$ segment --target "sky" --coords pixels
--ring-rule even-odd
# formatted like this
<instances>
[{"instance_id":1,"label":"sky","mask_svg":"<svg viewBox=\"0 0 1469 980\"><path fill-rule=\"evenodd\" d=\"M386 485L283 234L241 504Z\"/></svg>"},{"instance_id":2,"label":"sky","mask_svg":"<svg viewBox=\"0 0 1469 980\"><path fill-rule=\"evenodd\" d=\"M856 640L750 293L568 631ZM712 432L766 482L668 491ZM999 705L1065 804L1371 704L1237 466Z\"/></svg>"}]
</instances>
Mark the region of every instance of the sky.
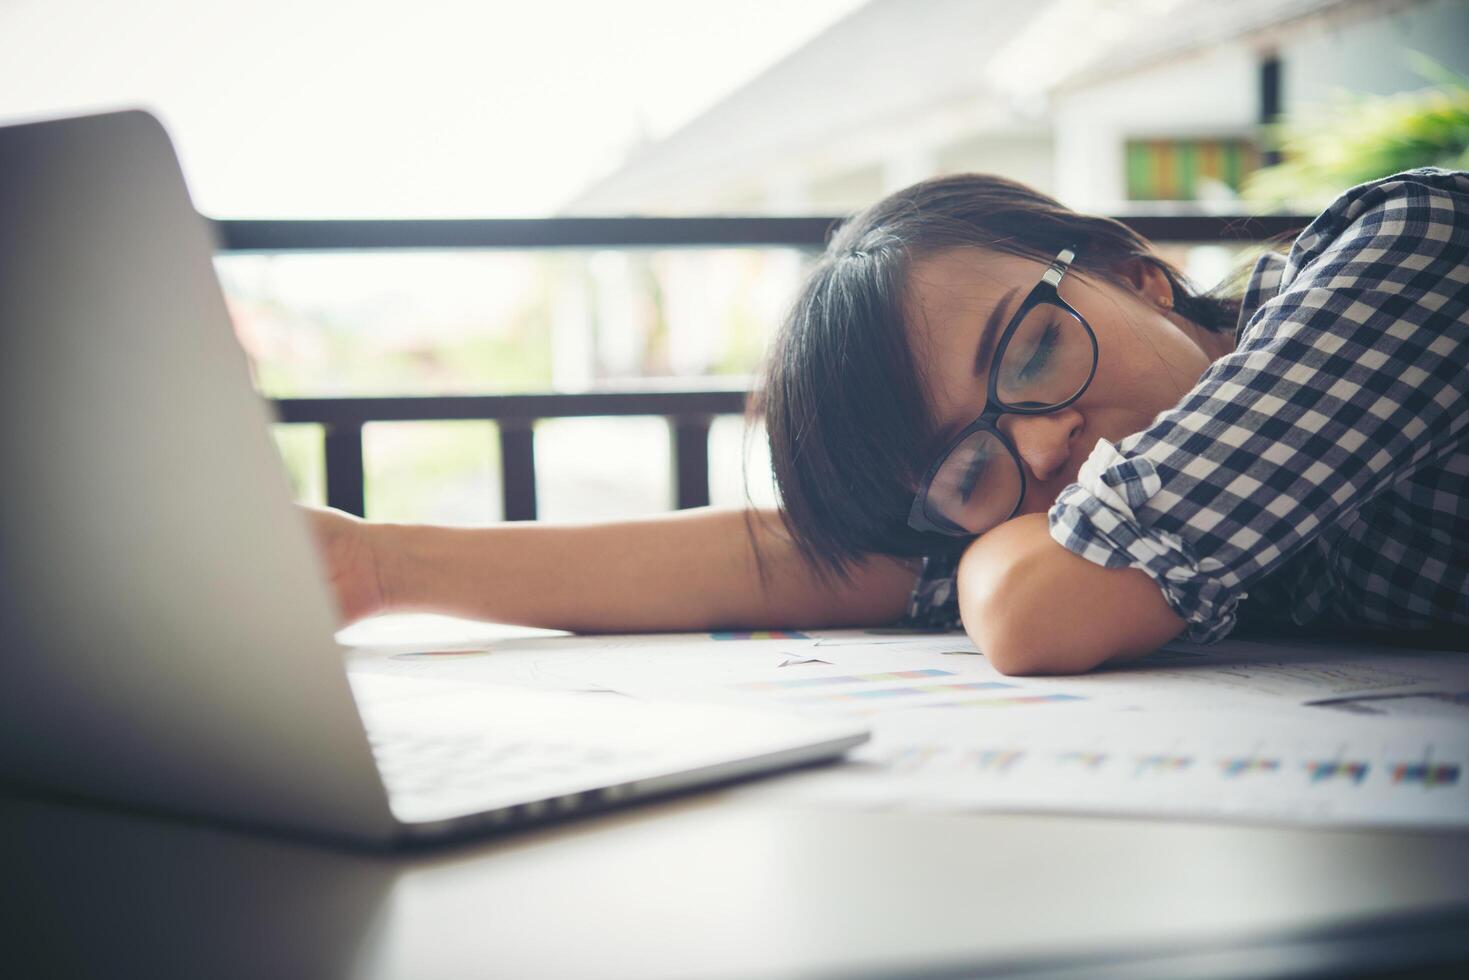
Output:
<instances>
[{"instance_id":1,"label":"sky","mask_svg":"<svg viewBox=\"0 0 1469 980\"><path fill-rule=\"evenodd\" d=\"M635 140L666 135L858 6L865 0L478 0L251 0L247 3L212 0L0 0L0 123L140 106L156 113L174 138L197 208L214 217L514 217L550 215L582 187L615 166Z\"/></svg>"}]
</instances>

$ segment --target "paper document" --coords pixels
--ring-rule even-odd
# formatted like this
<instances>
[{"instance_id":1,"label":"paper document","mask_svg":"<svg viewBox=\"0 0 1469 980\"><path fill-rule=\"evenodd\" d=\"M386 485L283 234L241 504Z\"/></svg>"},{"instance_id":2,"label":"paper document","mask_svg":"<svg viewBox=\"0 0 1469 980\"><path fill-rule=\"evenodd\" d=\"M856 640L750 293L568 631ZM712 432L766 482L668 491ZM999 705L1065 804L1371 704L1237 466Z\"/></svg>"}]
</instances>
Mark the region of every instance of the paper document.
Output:
<instances>
[{"instance_id":1,"label":"paper document","mask_svg":"<svg viewBox=\"0 0 1469 980\"><path fill-rule=\"evenodd\" d=\"M901 632L892 630L770 631L584 636L521 630L485 637L482 631L460 639L440 633L432 646L415 648L400 637L349 654L348 671L568 691L610 691L650 699L746 704L859 718L872 727L873 740L851 753L850 762L741 789L837 805L1004 809L1380 825L1469 826L1469 654L1324 643L1271 644L1230 640L1206 646L1174 642L1149 657L1074 677L1010 677L998 673L962 633Z\"/></svg>"},{"instance_id":2,"label":"paper document","mask_svg":"<svg viewBox=\"0 0 1469 980\"><path fill-rule=\"evenodd\" d=\"M829 631L778 644L747 642L713 644L694 636L658 638L657 645L599 652L576 666L579 679L642 697L773 704L801 711L830 711L870 717L912 707L959 706L979 709L1068 704L1129 710L1265 708L1383 695L1451 696L1469 689L1469 655L1366 647L1347 649L1310 645L1286 646L1227 640L1209 647L1173 643L1149 657L1072 677L1008 677L996 671L963 634L897 636L863 631ZM1384 703L1361 702L1359 713L1390 710Z\"/></svg>"},{"instance_id":3,"label":"paper document","mask_svg":"<svg viewBox=\"0 0 1469 980\"><path fill-rule=\"evenodd\" d=\"M1070 812L1387 826L1469 826L1469 730L1454 724L1329 719L1296 711L1287 714L1167 712L1114 713L1090 711L1067 714L1058 726L1037 715L984 716L952 711L908 713L883 720L872 741L853 750L846 765L784 780L771 788L793 799L861 806Z\"/></svg>"}]
</instances>

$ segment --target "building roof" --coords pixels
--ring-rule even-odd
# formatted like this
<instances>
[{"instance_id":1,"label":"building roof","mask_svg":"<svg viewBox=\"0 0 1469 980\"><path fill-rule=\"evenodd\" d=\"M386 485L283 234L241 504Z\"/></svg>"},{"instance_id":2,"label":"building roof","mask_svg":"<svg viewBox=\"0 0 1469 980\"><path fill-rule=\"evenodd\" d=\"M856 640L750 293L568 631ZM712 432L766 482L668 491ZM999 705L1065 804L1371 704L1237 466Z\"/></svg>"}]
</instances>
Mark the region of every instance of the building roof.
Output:
<instances>
[{"instance_id":1,"label":"building roof","mask_svg":"<svg viewBox=\"0 0 1469 980\"><path fill-rule=\"evenodd\" d=\"M900 139L905 122L942 111L962 120L967 133L1036 129L1049 92L1081 87L1218 44L1250 38L1276 27L1326 14L1378 14L1422 2L1418 0L998 0L870 0L666 138L637 148L615 171L584 189L560 209L562 213L601 213L636 202L663 200L678 188L728 186L744 176L820 156L823 149L864 130Z\"/></svg>"},{"instance_id":2,"label":"building roof","mask_svg":"<svg viewBox=\"0 0 1469 980\"><path fill-rule=\"evenodd\" d=\"M710 179L766 163L772 156L816 148L835 134L931 108L935 103L984 91L984 63L1034 14L1035 4L995 0L875 0L855 10L669 136L634 151L620 168L579 193L561 209L562 213L585 213L603 208L607 203L637 198L695 173Z\"/></svg>"},{"instance_id":3,"label":"building roof","mask_svg":"<svg viewBox=\"0 0 1469 980\"><path fill-rule=\"evenodd\" d=\"M1067 88L1080 87L1225 43L1268 36L1281 27L1325 15L1381 14L1393 8L1415 5L1423 0L1199 0L1163 0L1125 5L1108 4L1101 0L1060 0L1051 10L1071 4L1093 6L1088 34L1106 36L1107 43L1093 58L1072 63L1071 69L1055 80L1052 87ZM1010 54L1023 59L1029 49L1040 47L1036 38L1021 36L1014 41Z\"/></svg>"}]
</instances>

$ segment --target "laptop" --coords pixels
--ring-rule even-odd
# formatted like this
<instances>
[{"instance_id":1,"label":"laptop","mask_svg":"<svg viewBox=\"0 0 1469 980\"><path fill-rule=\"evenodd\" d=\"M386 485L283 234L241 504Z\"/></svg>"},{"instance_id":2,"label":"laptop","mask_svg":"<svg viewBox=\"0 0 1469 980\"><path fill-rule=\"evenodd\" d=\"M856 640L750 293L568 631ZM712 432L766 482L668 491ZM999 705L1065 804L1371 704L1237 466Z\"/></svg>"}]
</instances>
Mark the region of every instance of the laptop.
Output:
<instances>
[{"instance_id":1,"label":"laptop","mask_svg":"<svg viewBox=\"0 0 1469 980\"><path fill-rule=\"evenodd\" d=\"M867 736L854 724L751 708L642 702L612 694L557 693L385 677L349 677L305 515L296 507L270 433L271 412L254 390L213 269L211 231L191 203L171 142L157 119L140 110L0 127L0 644L5 664L0 690L0 780L63 794L378 847L515 826L837 757Z\"/></svg>"}]
</instances>

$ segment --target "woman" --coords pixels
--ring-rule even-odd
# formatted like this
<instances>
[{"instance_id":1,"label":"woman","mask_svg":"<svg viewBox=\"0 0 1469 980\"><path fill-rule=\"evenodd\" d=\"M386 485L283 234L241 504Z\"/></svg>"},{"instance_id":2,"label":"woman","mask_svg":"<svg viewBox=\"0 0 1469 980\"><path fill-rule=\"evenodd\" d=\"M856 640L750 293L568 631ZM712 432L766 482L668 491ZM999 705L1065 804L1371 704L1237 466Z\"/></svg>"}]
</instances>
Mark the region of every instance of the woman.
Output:
<instances>
[{"instance_id":1,"label":"woman","mask_svg":"<svg viewBox=\"0 0 1469 980\"><path fill-rule=\"evenodd\" d=\"M772 348L762 395L782 511L700 509L648 520L577 526L514 524L475 529L367 524L327 510L311 512L345 622L380 611L435 611L495 621L590 631L961 624L997 668L1008 673L1066 673L1145 654L1176 636L1215 641L1245 621L1313 628L1463 629L1469 619L1469 174L1423 169L1352 188L1309 225L1286 255L1263 255L1237 298L1198 294L1125 225L1073 212L1015 182L973 174L936 178L891 195L843 225L808 279Z\"/></svg>"}]
</instances>

